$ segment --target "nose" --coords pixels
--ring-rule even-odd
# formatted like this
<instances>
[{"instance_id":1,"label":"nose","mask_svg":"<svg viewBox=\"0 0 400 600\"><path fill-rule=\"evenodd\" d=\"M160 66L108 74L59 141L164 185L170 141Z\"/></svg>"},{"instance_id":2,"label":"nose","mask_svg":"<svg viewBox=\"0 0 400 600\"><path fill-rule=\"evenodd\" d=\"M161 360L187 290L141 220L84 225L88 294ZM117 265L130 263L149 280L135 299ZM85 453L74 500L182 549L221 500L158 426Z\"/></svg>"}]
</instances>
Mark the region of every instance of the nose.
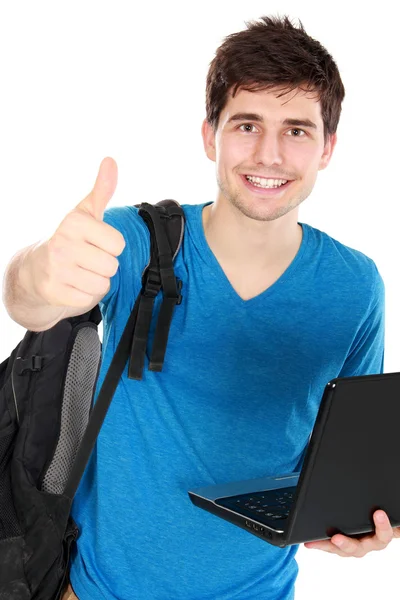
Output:
<instances>
[{"instance_id":1,"label":"nose","mask_svg":"<svg viewBox=\"0 0 400 600\"><path fill-rule=\"evenodd\" d=\"M265 133L259 136L255 146L254 159L257 164L262 164L266 166L275 165L281 165L283 161L282 150L279 136L273 133Z\"/></svg>"}]
</instances>

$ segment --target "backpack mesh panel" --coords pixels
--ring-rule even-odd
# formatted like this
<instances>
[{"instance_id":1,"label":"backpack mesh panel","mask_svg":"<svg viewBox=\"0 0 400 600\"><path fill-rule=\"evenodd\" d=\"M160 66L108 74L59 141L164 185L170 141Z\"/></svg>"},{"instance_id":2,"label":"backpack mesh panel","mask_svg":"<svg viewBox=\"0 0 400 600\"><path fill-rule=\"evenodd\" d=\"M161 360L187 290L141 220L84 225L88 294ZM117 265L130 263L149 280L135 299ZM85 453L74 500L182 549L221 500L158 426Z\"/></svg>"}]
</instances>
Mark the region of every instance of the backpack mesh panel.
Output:
<instances>
[{"instance_id":1,"label":"backpack mesh panel","mask_svg":"<svg viewBox=\"0 0 400 600\"><path fill-rule=\"evenodd\" d=\"M21 533L13 502L11 487L10 472L11 458L14 447L13 439L17 430L13 430L8 432L0 437L0 540L20 535Z\"/></svg>"},{"instance_id":2,"label":"backpack mesh panel","mask_svg":"<svg viewBox=\"0 0 400 600\"><path fill-rule=\"evenodd\" d=\"M61 494L65 488L79 446L87 426L98 370L101 353L101 346L97 331L93 328L83 327L77 334L71 354L66 377L62 405L60 435L54 456L43 480L42 490L56 494Z\"/></svg>"}]
</instances>

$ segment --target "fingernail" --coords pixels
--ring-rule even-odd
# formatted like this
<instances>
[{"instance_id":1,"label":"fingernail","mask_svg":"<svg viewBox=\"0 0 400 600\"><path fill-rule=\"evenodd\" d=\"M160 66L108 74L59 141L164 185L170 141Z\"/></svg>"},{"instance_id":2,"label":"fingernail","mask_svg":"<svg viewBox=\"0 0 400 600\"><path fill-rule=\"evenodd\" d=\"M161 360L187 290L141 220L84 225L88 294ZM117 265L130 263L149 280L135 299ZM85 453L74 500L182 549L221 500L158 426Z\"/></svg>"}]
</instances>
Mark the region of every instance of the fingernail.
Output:
<instances>
[{"instance_id":1,"label":"fingernail","mask_svg":"<svg viewBox=\"0 0 400 600\"><path fill-rule=\"evenodd\" d=\"M378 522L380 523L384 523L386 520L385 514L383 513L377 513L376 517Z\"/></svg>"}]
</instances>

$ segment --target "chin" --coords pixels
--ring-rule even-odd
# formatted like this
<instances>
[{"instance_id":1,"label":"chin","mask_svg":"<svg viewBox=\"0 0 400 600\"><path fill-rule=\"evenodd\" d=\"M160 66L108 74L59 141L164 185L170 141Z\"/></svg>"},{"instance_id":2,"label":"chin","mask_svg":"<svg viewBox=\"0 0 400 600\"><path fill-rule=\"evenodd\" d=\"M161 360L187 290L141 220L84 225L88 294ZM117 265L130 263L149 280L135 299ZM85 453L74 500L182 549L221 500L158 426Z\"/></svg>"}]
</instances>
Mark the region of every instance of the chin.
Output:
<instances>
[{"instance_id":1,"label":"chin","mask_svg":"<svg viewBox=\"0 0 400 600\"><path fill-rule=\"evenodd\" d=\"M264 199L260 199L255 201L249 201L240 196L230 198L231 205L235 207L241 214L253 220L262 221L273 221L279 219L293 210L298 207L298 203L293 204L286 200L285 204L280 204L278 199L273 205L271 201L267 204L268 200Z\"/></svg>"}]
</instances>

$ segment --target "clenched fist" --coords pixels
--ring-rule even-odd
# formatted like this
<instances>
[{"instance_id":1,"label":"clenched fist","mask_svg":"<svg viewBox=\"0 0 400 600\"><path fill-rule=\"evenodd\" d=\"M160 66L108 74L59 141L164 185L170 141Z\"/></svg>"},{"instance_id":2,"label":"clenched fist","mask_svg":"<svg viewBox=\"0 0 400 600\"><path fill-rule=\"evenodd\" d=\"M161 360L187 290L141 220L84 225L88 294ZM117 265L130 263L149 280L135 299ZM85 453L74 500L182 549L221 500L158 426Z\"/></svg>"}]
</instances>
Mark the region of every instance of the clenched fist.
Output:
<instances>
[{"instance_id":1,"label":"clenched fist","mask_svg":"<svg viewBox=\"0 0 400 600\"><path fill-rule=\"evenodd\" d=\"M51 237L35 246L28 260L35 294L45 304L51 306L76 308L76 314L82 314L96 305L108 292L111 278L117 271L119 264L117 257L121 254L125 246L125 240L120 232L103 221L104 212L116 188L118 175L116 162L110 158L105 158L102 162L92 191L65 217Z\"/></svg>"}]
</instances>

